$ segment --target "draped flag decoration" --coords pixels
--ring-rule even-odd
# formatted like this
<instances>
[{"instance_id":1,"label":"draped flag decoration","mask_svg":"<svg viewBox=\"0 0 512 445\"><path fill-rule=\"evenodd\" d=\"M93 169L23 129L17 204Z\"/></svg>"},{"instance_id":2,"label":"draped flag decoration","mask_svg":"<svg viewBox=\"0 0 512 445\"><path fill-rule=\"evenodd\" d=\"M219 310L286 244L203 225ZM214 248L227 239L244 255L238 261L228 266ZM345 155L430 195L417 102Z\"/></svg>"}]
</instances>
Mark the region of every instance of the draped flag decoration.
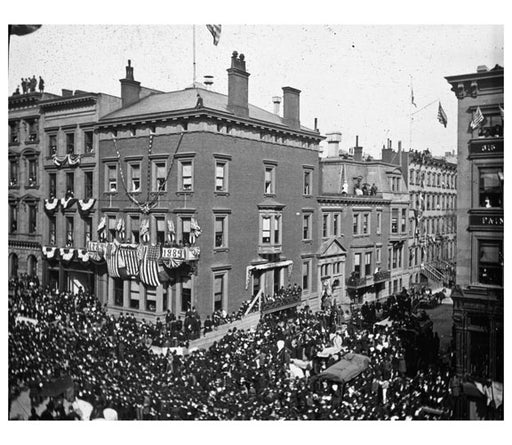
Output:
<instances>
[{"instance_id":1,"label":"draped flag decoration","mask_svg":"<svg viewBox=\"0 0 512 445\"><path fill-rule=\"evenodd\" d=\"M170 219L168 219L167 222L168 228L168 232L167 237L168 235L168 240L170 243L174 243L175 241L175 235L176 235L175 231L175 227L173 221Z\"/></svg>"},{"instance_id":2,"label":"draped flag decoration","mask_svg":"<svg viewBox=\"0 0 512 445\"><path fill-rule=\"evenodd\" d=\"M42 253L46 258L51 259L55 258L58 251L58 248L54 247L44 246L42 249Z\"/></svg>"},{"instance_id":3,"label":"draped flag decoration","mask_svg":"<svg viewBox=\"0 0 512 445\"><path fill-rule=\"evenodd\" d=\"M52 199L45 199L44 204L45 210L51 212L56 210L58 206L59 202L59 199L55 198L50 198Z\"/></svg>"},{"instance_id":4,"label":"draped flag decoration","mask_svg":"<svg viewBox=\"0 0 512 445\"><path fill-rule=\"evenodd\" d=\"M83 263L87 263L89 260L89 254L87 250L85 249L78 249L76 250L77 256L77 258L83 262Z\"/></svg>"},{"instance_id":5,"label":"draped flag decoration","mask_svg":"<svg viewBox=\"0 0 512 445\"><path fill-rule=\"evenodd\" d=\"M186 252L184 248L168 247L162 247L162 261L165 266L169 268L176 268L180 266L186 258Z\"/></svg>"},{"instance_id":6,"label":"draped flag decoration","mask_svg":"<svg viewBox=\"0 0 512 445\"><path fill-rule=\"evenodd\" d=\"M218 43L220 38L222 25L206 25L207 29L209 30L213 37L213 44L216 46Z\"/></svg>"},{"instance_id":7,"label":"draped flag decoration","mask_svg":"<svg viewBox=\"0 0 512 445\"><path fill-rule=\"evenodd\" d=\"M140 266L140 280L147 285L156 287L160 284L159 275L158 261L160 257L160 250L159 246L141 246L142 254L142 258Z\"/></svg>"},{"instance_id":8,"label":"draped flag decoration","mask_svg":"<svg viewBox=\"0 0 512 445\"><path fill-rule=\"evenodd\" d=\"M75 201L75 199L71 197L63 197L65 198L61 198L60 202L63 209L67 209L72 206Z\"/></svg>"},{"instance_id":9,"label":"draped flag decoration","mask_svg":"<svg viewBox=\"0 0 512 445\"><path fill-rule=\"evenodd\" d=\"M53 161L55 166L56 164L56 167L60 168L65 165L68 160L68 156L67 155L63 157L59 157L55 155L53 155Z\"/></svg>"},{"instance_id":10,"label":"draped flag decoration","mask_svg":"<svg viewBox=\"0 0 512 445\"><path fill-rule=\"evenodd\" d=\"M127 245L121 245L119 248L119 255L123 266L122 268L120 264L119 271L121 277L135 277L139 275L139 261L140 261L137 250L137 246Z\"/></svg>"},{"instance_id":11,"label":"draped flag decoration","mask_svg":"<svg viewBox=\"0 0 512 445\"><path fill-rule=\"evenodd\" d=\"M439 102L438 112L437 117L440 123L444 125L445 129L447 125L447 116L443 108L442 107L441 102Z\"/></svg>"},{"instance_id":12,"label":"draped flag decoration","mask_svg":"<svg viewBox=\"0 0 512 445\"><path fill-rule=\"evenodd\" d=\"M481 111L480 107L478 106L476 111L470 124L471 129L474 130L479 127L481 123L485 120L485 118Z\"/></svg>"},{"instance_id":13,"label":"draped flag decoration","mask_svg":"<svg viewBox=\"0 0 512 445\"><path fill-rule=\"evenodd\" d=\"M191 231L190 236L191 244L195 244L196 240L201 234L201 230L195 218L192 218L191 221L190 225Z\"/></svg>"},{"instance_id":14,"label":"draped flag decoration","mask_svg":"<svg viewBox=\"0 0 512 445\"><path fill-rule=\"evenodd\" d=\"M66 261L70 261L73 259L75 251L75 249L71 248L60 248L59 251L62 260Z\"/></svg>"},{"instance_id":15,"label":"draped flag decoration","mask_svg":"<svg viewBox=\"0 0 512 445\"><path fill-rule=\"evenodd\" d=\"M89 259L95 262L102 262L106 247L104 243L102 243L94 241L89 241L87 244L87 250L89 255Z\"/></svg>"},{"instance_id":16,"label":"draped flag decoration","mask_svg":"<svg viewBox=\"0 0 512 445\"><path fill-rule=\"evenodd\" d=\"M96 200L92 198L88 198L90 199L82 200L78 200L78 202L79 210L82 212L86 212L90 211L93 207L95 203Z\"/></svg>"},{"instance_id":17,"label":"draped flag decoration","mask_svg":"<svg viewBox=\"0 0 512 445\"><path fill-rule=\"evenodd\" d=\"M500 115L502 120L504 121L504 108L500 105L499 104Z\"/></svg>"},{"instance_id":18,"label":"draped flag decoration","mask_svg":"<svg viewBox=\"0 0 512 445\"><path fill-rule=\"evenodd\" d=\"M118 257L118 246L114 243L108 243L106 251L105 257L107 264L107 268L109 276L116 278L120 278L119 270Z\"/></svg>"},{"instance_id":19,"label":"draped flag decoration","mask_svg":"<svg viewBox=\"0 0 512 445\"><path fill-rule=\"evenodd\" d=\"M143 220L142 221L140 227L140 235L143 242L149 242L150 238L149 228L149 219L147 218Z\"/></svg>"},{"instance_id":20,"label":"draped flag decoration","mask_svg":"<svg viewBox=\"0 0 512 445\"><path fill-rule=\"evenodd\" d=\"M121 217L117 220L116 230L119 236L123 241L125 237L125 223L123 218Z\"/></svg>"},{"instance_id":21,"label":"draped flag decoration","mask_svg":"<svg viewBox=\"0 0 512 445\"><path fill-rule=\"evenodd\" d=\"M97 232L99 234L100 240L105 240L105 231L107 220L106 221L106 216L103 216L100 221L98 225Z\"/></svg>"},{"instance_id":22,"label":"draped flag decoration","mask_svg":"<svg viewBox=\"0 0 512 445\"><path fill-rule=\"evenodd\" d=\"M81 155L79 154L74 155L72 154L68 154L67 157L68 162L70 166L75 166L80 165L81 157Z\"/></svg>"}]
</instances>

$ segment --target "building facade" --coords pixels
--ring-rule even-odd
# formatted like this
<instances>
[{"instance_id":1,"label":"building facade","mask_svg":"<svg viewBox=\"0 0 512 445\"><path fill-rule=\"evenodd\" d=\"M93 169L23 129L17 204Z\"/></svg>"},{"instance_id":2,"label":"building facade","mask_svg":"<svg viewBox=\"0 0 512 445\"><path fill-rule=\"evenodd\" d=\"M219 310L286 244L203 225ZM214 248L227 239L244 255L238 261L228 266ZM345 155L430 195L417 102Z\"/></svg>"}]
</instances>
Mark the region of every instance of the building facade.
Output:
<instances>
[{"instance_id":1,"label":"building facade","mask_svg":"<svg viewBox=\"0 0 512 445\"><path fill-rule=\"evenodd\" d=\"M362 148L356 143L350 154L334 157L326 157L321 162L321 195L318 200L320 205L320 236L323 242L335 237L347 252L345 268L346 272L345 281L346 293L353 303L377 300L398 292L409 285L407 257L407 243L409 235L409 197L400 167L377 160L362 160ZM321 280L333 279L329 269L320 269ZM338 152L338 148L334 148L333 152Z\"/></svg>"},{"instance_id":2,"label":"building facade","mask_svg":"<svg viewBox=\"0 0 512 445\"><path fill-rule=\"evenodd\" d=\"M457 165L458 185L457 208L457 253L456 286L453 291L456 356L457 371L461 374L468 374L478 379L490 379L503 382L503 227L504 220L503 181L503 149L504 69L498 65L490 70L483 66L474 73L446 77L458 101L458 152Z\"/></svg>"},{"instance_id":3,"label":"building facade","mask_svg":"<svg viewBox=\"0 0 512 445\"><path fill-rule=\"evenodd\" d=\"M8 198L8 249L9 253L8 268L9 277L19 274L26 274L40 278L42 273L41 258L41 248L42 244L41 229L43 224L42 213L42 179L41 175L42 153L41 123L39 106L40 102L55 96L47 93L37 92L31 92L23 94L14 94L8 98L8 138L8 184L9 193Z\"/></svg>"},{"instance_id":4,"label":"building facade","mask_svg":"<svg viewBox=\"0 0 512 445\"><path fill-rule=\"evenodd\" d=\"M320 247L317 236L318 144L322 138L318 131L306 128L300 124L300 91L290 87L283 87L283 114L275 114L250 105L248 101L248 74L244 57L234 52L228 72L228 96L214 92L197 83L183 90L142 96L142 86L134 78L132 66L127 66L125 79L121 79L122 108L101 118L96 128L99 141L99 223L88 253L94 255L104 253L107 263L107 282L104 298L112 312L131 312L142 317L162 316L167 309L180 316L193 306L204 316L216 310L235 311L253 295L272 295L283 287L296 284L303 289L303 303L314 304L318 303L317 254ZM142 259L139 270L129 270L128 260L135 249ZM303 217L311 214L308 236L303 238ZM116 248L127 264L115 264Z\"/></svg>"},{"instance_id":5,"label":"building facade","mask_svg":"<svg viewBox=\"0 0 512 445\"><path fill-rule=\"evenodd\" d=\"M41 190L43 198L42 226L40 232L42 241L43 283L54 288L76 292L81 288L93 292L101 299L104 294L106 268L89 260L86 251L87 245L93 238L93 230L98 224L98 199L99 183L98 172L99 144L95 128L99 118L121 107L121 99L110 95L80 91L62 90L62 96L40 102L40 110L42 121L41 153L42 173Z\"/></svg>"}]
</instances>

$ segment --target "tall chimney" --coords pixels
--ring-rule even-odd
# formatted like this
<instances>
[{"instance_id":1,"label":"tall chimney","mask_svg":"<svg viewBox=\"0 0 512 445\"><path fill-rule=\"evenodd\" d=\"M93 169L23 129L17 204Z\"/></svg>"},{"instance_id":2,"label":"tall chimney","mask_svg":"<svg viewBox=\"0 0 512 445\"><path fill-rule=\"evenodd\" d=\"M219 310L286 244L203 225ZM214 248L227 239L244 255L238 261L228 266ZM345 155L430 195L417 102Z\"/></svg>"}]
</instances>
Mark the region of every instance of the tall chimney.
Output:
<instances>
[{"instance_id":1,"label":"tall chimney","mask_svg":"<svg viewBox=\"0 0 512 445\"><path fill-rule=\"evenodd\" d=\"M354 161L362 161L362 155L363 147L360 147L358 143L358 135L356 135L356 144L353 151L353 157Z\"/></svg>"},{"instance_id":2,"label":"tall chimney","mask_svg":"<svg viewBox=\"0 0 512 445\"><path fill-rule=\"evenodd\" d=\"M128 60L128 64L126 67L126 76L124 79L120 79L121 86L121 90L122 106L125 107L130 105L140 100L140 93L141 89L140 84L141 83L134 80L133 72L133 68L131 65L131 60Z\"/></svg>"},{"instance_id":3,"label":"tall chimney","mask_svg":"<svg viewBox=\"0 0 512 445\"><path fill-rule=\"evenodd\" d=\"M342 133L340 132L334 132L330 133L326 133L328 146L327 149L327 157L338 157L339 155L340 143L342 139Z\"/></svg>"},{"instance_id":4,"label":"tall chimney","mask_svg":"<svg viewBox=\"0 0 512 445\"><path fill-rule=\"evenodd\" d=\"M228 75L228 109L237 115L248 116L248 79L250 74L246 72L245 57L243 54L238 55L238 51L233 51L231 61L231 67L227 69Z\"/></svg>"},{"instance_id":5,"label":"tall chimney","mask_svg":"<svg viewBox=\"0 0 512 445\"><path fill-rule=\"evenodd\" d=\"M290 87L283 87L283 115L284 123L290 127L296 129L300 129L300 90Z\"/></svg>"},{"instance_id":6,"label":"tall chimney","mask_svg":"<svg viewBox=\"0 0 512 445\"><path fill-rule=\"evenodd\" d=\"M280 109L281 97L279 96L273 96L272 99L274 106L273 110L274 114L279 115L280 113Z\"/></svg>"}]
</instances>

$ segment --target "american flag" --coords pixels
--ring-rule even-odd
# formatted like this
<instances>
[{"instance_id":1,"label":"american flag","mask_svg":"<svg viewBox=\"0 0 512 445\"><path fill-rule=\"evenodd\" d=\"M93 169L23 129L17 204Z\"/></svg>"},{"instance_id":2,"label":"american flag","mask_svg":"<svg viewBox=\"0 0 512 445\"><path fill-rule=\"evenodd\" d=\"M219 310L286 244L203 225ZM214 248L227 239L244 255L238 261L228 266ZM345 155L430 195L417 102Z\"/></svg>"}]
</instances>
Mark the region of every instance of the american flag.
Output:
<instances>
[{"instance_id":1,"label":"american flag","mask_svg":"<svg viewBox=\"0 0 512 445\"><path fill-rule=\"evenodd\" d=\"M485 118L482 113L480 107L477 107L477 109L470 124L471 129L474 130L479 127L482 122L483 122Z\"/></svg>"},{"instance_id":2,"label":"american flag","mask_svg":"<svg viewBox=\"0 0 512 445\"><path fill-rule=\"evenodd\" d=\"M125 267L126 275L131 276L138 276L139 272L139 259L137 249L138 248L134 247L122 246L119 250L120 257L122 258Z\"/></svg>"},{"instance_id":3,"label":"american flag","mask_svg":"<svg viewBox=\"0 0 512 445\"><path fill-rule=\"evenodd\" d=\"M160 283L159 276L158 261L160 257L160 246L141 246L143 250L142 253L142 260L140 266L140 278L142 282L149 286L157 287Z\"/></svg>"},{"instance_id":4,"label":"american flag","mask_svg":"<svg viewBox=\"0 0 512 445\"><path fill-rule=\"evenodd\" d=\"M207 29L209 30L213 37L213 41L214 45L217 45L219 41L221 33L221 25L206 25Z\"/></svg>"},{"instance_id":5,"label":"american flag","mask_svg":"<svg viewBox=\"0 0 512 445\"><path fill-rule=\"evenodd\" d=\"M440 102L439 103L438 112L437 117L440 123L444 125L445 129L447 125L447 116Z\"/></svg>"},{"instance_id":6,"label":"american flag","mask_svg":"<svg viewBox=\"0 0 512 445\"><path fill-rule=\"evenodd\" d=\"M120 278L119 270L119 266L118 247L115 243L109 243L107 247L106 254L107 269L110 277L116 278Z\"/></svg>"}]
</instances>

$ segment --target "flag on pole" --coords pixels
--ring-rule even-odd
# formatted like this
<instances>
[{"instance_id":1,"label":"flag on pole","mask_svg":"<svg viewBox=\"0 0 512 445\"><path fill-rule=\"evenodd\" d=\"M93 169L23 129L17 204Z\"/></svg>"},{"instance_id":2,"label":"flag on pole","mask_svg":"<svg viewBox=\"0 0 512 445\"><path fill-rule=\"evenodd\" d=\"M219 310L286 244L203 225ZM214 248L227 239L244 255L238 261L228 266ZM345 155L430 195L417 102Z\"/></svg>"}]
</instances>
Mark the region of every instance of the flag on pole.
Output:
<instances>
[{"instance_id":1,"label":"flag on pole","mask_svg":"<svg viewBox=\"0 0 512 445\"><path fill-rule=\"evenodd\" d=\"M477 107L477 109L470 124L471 129L474 130L480 126L480 125L484 120L485 119L481 111L480 107Z\"/></svg>"},{"instance_id":2,"label":"flag on pole","mask_svg":"<svg viewBox=\"0 0 512 445\"><path fill-rule=\"evenodd\" d=\"M42 25L36 25L18 24L16 25L9 25L9 36L12 35L16 35L21 36L33 33L34 32L39 29Z\"/></svg>"},{"instance_id":3,"label":"flag on pole","mask_svg":"<svg viewBox=\"0 0 512 445\"><path fill-rule=\"evenodd\" d=\"M437 117L440 123L444 125L445 129L447 125L447 116L440 102L439 103L438 112Z\"/></svg>"},{"instance_id":4,"label":"flag on pole","mask_svg":"<svg viewBox=\"0 0 512 445\"><path fill-rule=\"evenodd\" d=\"M415 100L414 93L412 83L411 84L411 104L415 106L416 108L417 106L415 102Z\"/></svg>"},{"instance_id":5,"label":"flag on pole","mask_svg":"<svg viewBox=\"0 0 512 445\"><path fill-rule=\"evenodd\" d=\"M221 25L206 25L207 29L209 30L213 37L213 44L216 45L218 44L220 38L221 32Z\"/></svg>"}]
</instances>

